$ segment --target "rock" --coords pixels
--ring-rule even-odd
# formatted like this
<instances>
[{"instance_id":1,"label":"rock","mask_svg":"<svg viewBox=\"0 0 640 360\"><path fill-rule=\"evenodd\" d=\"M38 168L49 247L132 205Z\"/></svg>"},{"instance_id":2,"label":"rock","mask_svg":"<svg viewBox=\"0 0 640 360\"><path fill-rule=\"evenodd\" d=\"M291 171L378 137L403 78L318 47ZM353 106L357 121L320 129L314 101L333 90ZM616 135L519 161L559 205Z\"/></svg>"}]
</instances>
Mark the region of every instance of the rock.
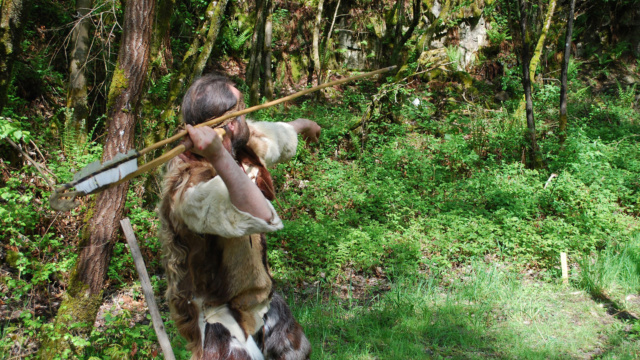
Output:
<instances>
[{"instance_id":1,"label":"rock","mask_svg":"<svg viewBox=\"0 0 640 360\"><path fill-rule=\"evenodd\" d=\"M459 50L461 54L460 65L462 69L466 69L474 63L478 51L483 47L488 45L487 29L485 19L482 16L475 25L469 25L465 22L461 23L459 27L459 33L460 39Z\"/></svg>"}]
</instances>

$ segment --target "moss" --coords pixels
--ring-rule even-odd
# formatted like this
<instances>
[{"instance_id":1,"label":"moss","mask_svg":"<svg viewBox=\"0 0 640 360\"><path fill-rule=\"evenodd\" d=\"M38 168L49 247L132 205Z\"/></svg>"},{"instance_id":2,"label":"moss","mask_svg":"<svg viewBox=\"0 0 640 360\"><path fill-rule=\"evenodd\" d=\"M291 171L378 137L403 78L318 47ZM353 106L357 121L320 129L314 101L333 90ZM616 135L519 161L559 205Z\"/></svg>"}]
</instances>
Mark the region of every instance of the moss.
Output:
<instances>
[{"instance_id":1,"label":"moss","mask_svg":"<svg viewBox=\"0 0 640 360\"><path fill-rule=\"evenodd\" d=\"M291 73L293 81L297 83L301 79L302 73L302 69L304 65L300 55L292 55L294 54L290 55L290 59Z\"/></svg>"},{"instance_id":2,"label":"moss","mask_svg":"<svg viewBox=\"0 0 640 360\"><path fill-rule=\"evenodd\" d=\"M17 263L17 262L19 259L19 252L11 250L7 250L6 253L6 262L12 267L16 267Z\"/></svg>"},{"instance_id":3,"label":"moss","mask_svg":"<svg viewBox=\"0 0 640 360\"><path fill-rule=\"evenodd\" d=\"M116 100L120 95L128 86L128 82L129 80L121 66L120 63L118 63L113 74L112 80L110 85L108 97L107 109L111 109L114 105Z\"/></svg>"},{"instance_id":4,"label":"moss","mask_svg":"<svg viewBox=\"0 0 640 360\"><path fill-rule=\"evenodd\" d=\"M372 14L369 18L370 23L375 33L376 37L382 39L385 33L385 24L390 24L390 22L386 21L378 15L376 14Z\"/></svg>"},{"instance_id":5,"label":"moss","mask_svg":"<svg viewBox=\"0 0 640 360\"><path fill-rule=\"evenodd\" d=\"M48 337L44 339L37 358L46 359L71 358L81 357L84 349L84 345L79 345L78 338L87 338L93 326L98 311L102 303L103 293L91 294L87 285L78 280L75 268L70 277L70 285L56 316L53 332L48 332Z\"/></svg>"}]
</instances>

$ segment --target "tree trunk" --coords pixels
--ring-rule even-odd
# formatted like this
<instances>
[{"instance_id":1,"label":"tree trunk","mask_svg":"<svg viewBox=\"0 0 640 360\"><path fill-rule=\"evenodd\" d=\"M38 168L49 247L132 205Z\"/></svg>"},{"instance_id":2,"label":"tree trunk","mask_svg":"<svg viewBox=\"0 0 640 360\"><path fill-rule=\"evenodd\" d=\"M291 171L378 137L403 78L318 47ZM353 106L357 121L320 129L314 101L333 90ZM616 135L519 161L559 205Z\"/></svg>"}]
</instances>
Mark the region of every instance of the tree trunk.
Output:
<instances>
[{"instance_id":1,"label":"tree trunk","mask_svg":"<svg viewBox=\"0 0 640 360\"><path fill-rule=\"evenodd\" d=\"M152 80L168 74L173 65L173 58L171 48L170 19L174 11L176 0L158 0L157 6L157 10L155 18L155 24L152 35L150 57L149 75Z\"/></svg>"},{"instance_id":2,"label":"tree trunk","mask_svg":"<svg viewBox=\"0 0 640 360\"><path fill-rule=\"evenodd\" d=\"M97 195L88 223L85 234L79 246L79 254L76 265L71 277L68 291L56 317L55 326L58 334L66 334L70 332L69 326L81 322L83 326L73 327L81 337L89 333L102 300L102 290L106 277L113 246L115 241L126 198L128 183L123 183ZM135 118L142 94L147 73L155 0L128 0L125 7L123 36L117 63L110 86L108 98L108 124L102 161L110 160L119 152L124 153L133 147ZM61 337L44 343L39 358L53 358L69 348L79 353L83 350L75 348L70 338Z\"/></svg>"},{"instance_id":3,"label":"tree trunk","mask_svg":"<svg viewBox=\"0 0 640 360\"><path fill-rule=\"evenodd\" d=\"M549 2L547 14L546 15L544 24L533 55L529 64L529 77L535 81L535 73L540 60L544 44L548 30L549 30L555 8L556 4L556 0L550 0ZM526 99L523 99L520 103L517 111L515 116L522 116L525 106Z\"/></svg>"},{"instance_id":4,"label":"tree trunk","mask_svg":"<svg viewBox=\"0 0 640 360\"><path fill-rule=\"evenodd\" d=\"M397 47L400 43L402 36L402 29L404 24L405 10L405 0L397 0L396 16L396 20L395 29L392 41L393 47L393 54L396 54L397 50ZM392 59L394 57L392 54Z\"/></svg>"},{"instance_id":5,"label":"tree trunk","mask_svg":"<svg viewBox=\"0 0 640 360\"><path fill-rule=\"evenodd\" d=\"M422 2L419 0L413 0L413 12L412 21L409 26L406 32L402 35L401 31L402 27L401 23L399 27L400 31L398 33L396 37L396 41L391 58L391 63L396 65L400 65L400 61L399 57L405 44L411 37L415 29L419 23L421 16L421 6Z\"/></svg>"},{"instance_id":6,"label":"tree trunk","mask_svg":"<svg viewBox=\"0 0 640 360\"><path fill-rule=\"evenodd\" d=\"M559 125L559 141L562 145L566 139L567 117L567 81L568 71L571 49L572 35L575 6L575 0L571 0L570 10L568 20L566 33L563 63L561 74L560 108Z\"/></svg>"},{"instance_id":7,"label":"tree trunk","mask_svg":"<svg viewBox=\"0 0 640 360\"><path fill-rule=\"evenodd\" d=\"M0 23L0 113L6 104L7 98L7 92L11 82L13 65L17 54L20 50L20 44L23 27L28 11L28 7L31 1L15 0L3 0L1 4Z\"/></svg>"},{"instance_id":8,"label":"tree trunk","mask_svg":"<svg viewBox=\"0 0 640 360\"><path fill-rule=\"evenodd\" d=\"M333 17L332 22L323 45L323 54L325 54L324 61L321 60L327 69L332 68L331 66L327 66L328 60L330 56L328 54L333 53L333 37L332 39L333 30L337 16L340 5L341 0L338 0L335 8ZM330 80L323 77L319 80L323 83L327 80ZM328 78L328 73L327 76ZM337 68L337 64L336 65Z\"/></svg>"},{"instance_id":9,"label":"tree trunk","mask_svg":"<svg viewBox=\"0 0 640 360\"><path fill-rule=\"evenodd\" d=\"M437 29L447 18L452 4L452 0L445 0L440 12L438 16L430 25L427 29L425 33L420 37L417 43L416 48L420 54L430 46L433 35L435 34Z\"/></svg>"},{"instance_id":10,"label":"tree trunk","mask_svg":"<svg viewBox=\"0 0 640 360\"><path fill-rule=\"evenodd\" d=\"M419 54L420 54L429 48L434 34L436 33L439 27L447 18L452 5L452 0L444 0L441 10L437 18L436 17L423 34L418 38L417 43L413 50ZM395 76L397 80L407 75L408 67L406 64L402 64L398 61L398 67L399 69ZM421 1L418 1L417 8L420 9ZM414 8L417 6L414 2ZM417 24L419 23L419 18Z\"/></svg>"},{"instance_id":11,"label":"tree trunk","mask_svg":"<svg viewBox=\"0 0 640 360\"><path fill-rule=\"evenodd\" d=\"M314 24L313 28L312 51L312 57L314 65L314 72L316 76L316 85L320 85L321 77L321 66L319 53L320 31L324 1L325 0L318 0L318 6Z\"/></svg>"},{"instance_id":12,"label":"tree trunk","mask_svg":"<svg viewBox=\"0 0 640 360\"><path fill-rule=\"evenodd\" d=\"M87 140L87 119L89 112L87 101L87 89L86 68L89 46L89 35L91 24L89 16L92 6L92 0L76 0L76 11L78 19L71 33L70 64L69 72L70 70L69 84L67 96L67 108L72 111L71 115L66 117L65 122L65 141L73 141L76 143L70 146L80 149L83 148Z\"/></svg>"},{"instance_id":13,"label":"tree trunk","mask_svg":"<svg viewBox=\"0 0 640 360\"><path fill-rule=\"evenodd\" d=\"M161 116L161 120L164 124L176 116L175 110L185 90L191 83L195 76L196 69L198 69L198 76L200 75L209 58L218 33L224 12L227 4L227 0L218 1L212 0L209 4L205 12L206 18L185 55L184 55L180 69L172 78L169 87L167 99ZM206 39L204 43L200 42L202 38Z\"/></svg>"},{"instance_id":14,"label":"tree trunk","mask_svg":"<svg viewBox=\"0 0 640 360\"><path fill-rule=\"evenodd\" d=\"M535 78L535 73L540 60L547 34L551 24L557 1L555 0L550 0L548 6L547 13L545 17L545 21L533 55L529 66L530 68L530 78L533 79Z\"/></svg>"},{"instance_id":15,"label":"tree trunk","mask_svg":"<svg viewBox=\"0 0 640 360\"><path fill-rule=\"evenodd\" d=\"M252 44L250 54L250 59L246 74L246 82L249 88L249 105L253 106L258 104L260 100L260 72L262 56L262 52L264 45L265 21L265 15L267 7L267 0L256 0L256 17L255 26L252 38Z\"/></svg>"},{"instance_id":16,"label":"tree trunk","mask_svg":"<svg viewBox=\"0 0 640 360\"><path fill-rule=\"evenodd\" d=\"M200 49L200 53L195 62L193 68L193 70L187 78L187 84L190 85L193 80L201 76L206 65L211 55L212 50L220 30L224 16L224 13L228 0L219 0L215 2L213 13L210 19L209 29L204 43Z\"/></svg>"},{"instance_id":17,"label":"tree trunk","mask_svg":"<svg viewBox=\"0 0 640 360\"><path fill-rule=\"evenodd\" d=\"M268 12L266 20L265 29L264 56L264 88L263 93L267 101L272 101L274 97L274 87L271 68L272 64L272 17L274 2L269 0Z\"/></svg>"},{"instance_id":18,"label":"tree trunk","mask_svg":"<svg viewBox=\"0 0 640 360\"><path fill-rule=\"evenodd\" d=\"M525 0L520 0L520 25L522 37L522 60L523 84L526 102L526 115L529 138L530 138L529 165L530 168L539 168L541 164L536 138L535 122L534 117L531 93L531 84L529 68L529 45L527 40L526 27L526 4Z\"/></svg>"}]
</instances>

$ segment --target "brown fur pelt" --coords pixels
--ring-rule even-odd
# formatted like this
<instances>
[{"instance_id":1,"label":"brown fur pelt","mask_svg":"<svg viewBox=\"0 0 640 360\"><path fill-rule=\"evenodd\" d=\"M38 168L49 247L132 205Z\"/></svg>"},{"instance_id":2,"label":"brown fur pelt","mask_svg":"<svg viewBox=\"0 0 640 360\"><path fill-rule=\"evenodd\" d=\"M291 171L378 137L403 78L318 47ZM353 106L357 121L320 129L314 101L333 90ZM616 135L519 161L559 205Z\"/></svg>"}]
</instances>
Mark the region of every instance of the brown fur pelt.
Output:
<instances>
[{"instance_id":1,"label":"brown fur pelt","mask_svg":"<svg viewBox=\"0 0 640 360\"><path fill-rule=\"evenodd\" d=\"M259 345L262 347L267 359L288 360L302 360L309 359L311 351L311 346L300 325L294 318L285 300L279 294L274 293L271 301L270 308L265 317L265 326L261 332L257 336Z\"/></svg>"},{"instance_id":2,"label":"brown fur pelt","mask_svg":"<svg viewBox=\"0 0 640 360\"><path fill-rule=\"evenodd\" d=\"M194 293L194 285L184 280L188 271L187 258L192 249L179 234L188 232L186 225L179 219L173 217L172 207L176 198L181 196L184 191L189 187L212 178L216 175L214 169L203 162L185 162L179 159L174 159L168 166L163 189L162 200L159 207L159 214L161 222L160 238L162 242L163 254L163 263L167 276L167 286L166 297L171 309L172 317L181 335L185 337L188 342L188 348L197 359L201 352L201 340L200 329L198 324L199 310L193 301Z\"/></svg>"},{"instance_id":3,"label":"brown fur pelt","mask_svg":"<svg viewBox=\"0 0 640 360\"><path fill-rule=\"evenodd\" d=\"M187 161L177 158L168 164L159 211L161 222L160 238L163 248L163 263L167 276L167 286L166 297L170 306L172 316L180 333L188 340L188 347L194 354L194 358L201 356L202 348L201 331L199 324L201 306L208 308L227 304L247 336L253 334L262 325L256 322L253 312L259 305L268 303L271 292L271 278L268 273L266 259L266 242L264 236L260 234L249 235L239 238L228 239L210 234L198 234L191 231L180 217L173 210L181 200L186 190L191 187L214 178L216 173L209 161L195 159ZM258 176L267 177L258 183L264 184L268 196L273 197L271 179L266 167ZM241 159L256 155L252 152L243 152ZM253 166L260 166L259 162L243 161Z\"/></svg>"}]
</instances>

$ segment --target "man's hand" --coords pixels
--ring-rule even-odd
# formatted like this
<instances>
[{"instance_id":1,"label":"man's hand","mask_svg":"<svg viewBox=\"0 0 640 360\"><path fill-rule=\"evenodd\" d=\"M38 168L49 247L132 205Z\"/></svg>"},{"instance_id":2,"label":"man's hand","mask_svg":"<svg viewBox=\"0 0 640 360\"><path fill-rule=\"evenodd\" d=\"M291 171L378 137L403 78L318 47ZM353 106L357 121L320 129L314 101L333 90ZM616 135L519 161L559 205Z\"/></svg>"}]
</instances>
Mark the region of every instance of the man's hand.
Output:
<instances>
[{"instance_id":1,"label":"man's hand","mask_svg":"<svg viewBox=\"0 0 640 360\"><path fill-rule=\"evenodd\" d=\"M319 137L321 132L321 127L315 122L308 119L299 118L288 123L294 127L295 131L299 134L301 134L304 140L308 142L318 142Z\"/></svg>"},{"instance_id":2,"label":"man's hand","mask_svg":"<svg viewBox=\"0 0 640 360\"><path fill-rule=\"evenodd\" d=\"M207 126L199 127L194 127L187 124L186 129L190 136L184 141L184 145L194 153L202 156L211 161L220 155L222 151L225 151L222 143L222 139L214 129Z\"/></svg>"}]
</instances>

